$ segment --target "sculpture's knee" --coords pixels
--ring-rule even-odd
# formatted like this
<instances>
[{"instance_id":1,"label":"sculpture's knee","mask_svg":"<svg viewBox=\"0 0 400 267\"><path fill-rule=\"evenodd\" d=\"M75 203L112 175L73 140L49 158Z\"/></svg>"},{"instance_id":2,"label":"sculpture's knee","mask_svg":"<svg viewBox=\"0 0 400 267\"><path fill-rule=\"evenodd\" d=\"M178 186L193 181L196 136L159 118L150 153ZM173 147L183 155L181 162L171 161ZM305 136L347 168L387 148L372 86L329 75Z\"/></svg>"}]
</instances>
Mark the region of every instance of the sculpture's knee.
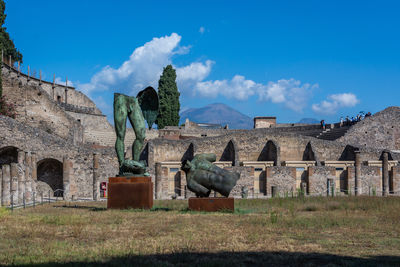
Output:
<instances>
[{"instance_id":1,"label":"sculpture's knee","mask_svg":"<svg viewBox=\"0 0 400 267\"><path fill-rule=\"evenodd\" d=\"M145 138L145 134L146 130L145 128L141 129L140 129L135 132L136 136L136 140L141 141L139 142L144 142Z\"/></svg>"}]
</instances>

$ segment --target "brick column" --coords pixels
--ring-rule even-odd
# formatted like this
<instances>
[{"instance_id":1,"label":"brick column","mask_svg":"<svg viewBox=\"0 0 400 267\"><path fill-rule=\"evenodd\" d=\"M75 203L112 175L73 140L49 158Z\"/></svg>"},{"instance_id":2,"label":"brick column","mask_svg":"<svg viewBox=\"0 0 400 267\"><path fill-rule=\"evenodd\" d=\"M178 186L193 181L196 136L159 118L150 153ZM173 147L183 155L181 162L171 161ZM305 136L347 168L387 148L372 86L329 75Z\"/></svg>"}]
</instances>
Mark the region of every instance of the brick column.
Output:
<instances>
[{"instance_id":1,"label":"brick column","mask_svg":"<svg viewBox=\"0 0 400 267\"><path fill-rule=\"evenodd\" d=\"M63 199L66 200L70 200L70 181L72 169L72 161L66 156L64 156L63 161Z\"/></svg>"},{"instance_id":2,"label":"brick column","mask_svg":"<svg viewBox=\"0 0 400 267\"><path fill-rule=\"evenodd\" d=\"M2 206L9 206L10 204L10 178L11 180L10 173L10 165L3 165L2 168L2 197L1 202Z\"/></svg>"},{"instance_id":3,"label":"brick column","mask_svg":"<svg viewBox=\"0 0 400 267\"><path fill-rule=\"evenodd\" d=\"M97 201L100 200L100 191L99 172L99 155L96 153L94 153L93 156L93 200Z\"/></svg>"},{"instance_id":4,"label":"brick column","mask_svg":"<svg viewBox=\"0 0 400 267\"><path fill-rule=\"evenodd\" d=\"M361 172L361 164L360 153L359 151L355 151L355 171L354 188L355 194L356 196L362 193L361 191L361 187L359 187Z\"/></svg>"},{"instance_id":5,"label":"brick column","mask_svg":"<svg viewBox=\"0 0 400 267\"><path fill-rule=\"evenodd\" d=\"M385 150L383 153L383 159L382 172L383 170L382 177L382 194L383 196L387 196L388 195L389 185L389 175L388 166L389 168L388 161L388 154Z\"/></svg>"},{"instance_id":6,"label":"brick column","mask_svg":"<svg viewBox=\"0 0 400 267\"><path fill-rule=\"evenodd\" d=\"M24 162L25 156L25 152L21 150L18 150L18 197L19 201L23 202L23 199L25 191L25 166Z\"/></svg>"},{"instance_id":7,"label":"brick column","mask_svg":"<svg viewBox=\"0 0 400 267\"><path fill-rule=\"evenodd\" d=\"M32 176L31 163L32 159L31 156L31 152L25 152L25 198L27 203L31 201L32 197Z\"/></svg>"},{"instance_id":8,"label":"brick column","mask_svg":"<svg viewBox=\"0 0 400 267\"><path fill-rule=\"evenodd\" d=\"M11 163L10 166L10 194L14 205L18 204L18 164L16 163Z\"/></svg>"}]
</instances>

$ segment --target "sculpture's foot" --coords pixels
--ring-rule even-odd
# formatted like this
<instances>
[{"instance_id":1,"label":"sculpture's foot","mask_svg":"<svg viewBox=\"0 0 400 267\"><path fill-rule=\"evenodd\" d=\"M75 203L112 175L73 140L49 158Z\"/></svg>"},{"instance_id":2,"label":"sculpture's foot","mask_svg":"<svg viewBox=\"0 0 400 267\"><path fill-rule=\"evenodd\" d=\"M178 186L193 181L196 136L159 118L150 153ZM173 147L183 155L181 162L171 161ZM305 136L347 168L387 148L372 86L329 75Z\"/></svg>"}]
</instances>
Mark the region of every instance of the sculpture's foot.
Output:
<instances>
[{"instance_id":1,"label":"sculpture's foot","mask_svg":"<svg viewBox=\"0 0 400 267\"><path fill-rule=\"evenodd\" d=\"M146 172L146 167L144 163L145 162L140 162L132 160L125 160L120 167L119 174L118 176L149 176L148 172Z\"/></svg>"}]
</instances>

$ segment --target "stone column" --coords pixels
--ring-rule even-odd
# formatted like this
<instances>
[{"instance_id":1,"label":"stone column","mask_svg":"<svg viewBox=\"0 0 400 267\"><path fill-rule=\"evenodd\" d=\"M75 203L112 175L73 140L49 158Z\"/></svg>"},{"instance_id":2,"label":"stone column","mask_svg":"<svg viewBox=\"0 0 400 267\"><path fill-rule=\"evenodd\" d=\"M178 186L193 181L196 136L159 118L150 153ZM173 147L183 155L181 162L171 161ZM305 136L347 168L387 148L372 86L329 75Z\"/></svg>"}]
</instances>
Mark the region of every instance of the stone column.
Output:
<instances>
[{"instance_id":1,"label":"stone column","mask_svg":"<svg viewBox=\"0 0 400 267\"><path fill-rule=\"evenodd\" d=\"M355 173L354 188L354 192L356 196L360 194L361 194L361 187L359 187L361 172L361 162L360 153L359 151L355 151Z\"/></svg>"},{"instance_id":2,"label":"stone column","mask_svg":"<svg viewBox=\"0 0 400 267\"><path fill-rule=\"evenodd\" d=\"M2 186L3 180L2 169L0 169L0 208L2 205Z\"/></svg>"},{"instance_id":3,"label":"stone column","mask_svg":"<svg viewBox=\"0 0 400 267\"><path fill-rule=\"evenodd\" d=\"M37 177L37 156L35 152L32 152L31 162L31 166L32 184L32 191L36 193Z\"/></svg>"},{"instance_id":4,"label":"stone column","mask_svg":"<svg viewBox=\"0 0 400 267\"><path fill-rule=\"evenodd\" d=\"M25 191L25 166L24 164L25 152L21 150L18 150L18 198L21 203L23 200L24 195Z\"/></svg>"},{"instance_id":5,"label":"stone column","mask_svg":"<svg viewBox=\"0 0 400 267\"><path fill-rule=\"evenodd\" d=\"M93 156L93 200L97 201L100 200L100 193L99 170L99 155L96 153L94 153Z\"/></svg>"},{"instance_id":6,"label":"stone column","mask_svg":"<svg viewBox=\"0 0 400 267\"><path fill-rule=\"evenodd\" d=\"M6 165L6 164L2 166L2 178L3 176L2 183L2 198L1 200L2 206L9 206L10 204L10 178L11 180L10 173L10 165Z\"/></svg>"},{"instance_id":7,"label":"stone column","mask_svg":"<svg viewBox=\"0 0 400 267\"><path fill-rule=\"evenodd\" d=\"M183 196L184 198L186 194L185 190L187 186L186 175L186 173L182 170L180 170L180 176L181 182L180 180L181 185L181 189L180 190L182 198Z\"/></svg>"},{"instance_id":8,"label":"stone column","mask_svg":"<svg viewBox=\"0 0 400 267\"><path fill-rule=\"evenodd\" d=\"M64 200L70 200L70 177L72 170L72 161L66 156L64 156L63 161L63 196Z\"/></svg>"},{"instance_id":9,"label":"stone column","mask_svg":"<svg viewBox=\"0 0 400 267\"><path fill-rule=\"evenodd\" d=\"M25 155L25 195L26 203L29 203L32 199L32 175L31 164L32 160L31 156L31 152L26 152Z\"/></svg>"},{"instance_id":10,"label":"stone column","mask_svg":"<svg viewBox=\"0 0 400 267\"><path fill-rule=\"evenodd\" d=\"M387 196L388 195L389 187L389 173L388 169L389 165L388 160L388 152L384 151L383 154L382 173L383 171L382 180L382 194L383 196Z\"/></svg>"},{"instance_id":11,"label":"stone column","mask_svg":"<svg viewBox=\"0 0 400 267\"><path fill-rule=\"evenodd\" d=\"M10 171L11 177L10 182L10 186L11 192L10 190L11 198L12 200L14 205L18 204L19 201L18 196L18 164L16 163L11 163L10 166Z\"/></svg>"},{"instance_id":12,"label":"stone column","mask_svg":"<svg viewBox=\"0 0 400 267\"><path fill-rule=\"evenodd\" d=\"M155 165L155 199L160 199L161 197L161 193L162 187L161 183L162 179L162 172L161 163L157 162Z\"/></svg>"}]
</instances>

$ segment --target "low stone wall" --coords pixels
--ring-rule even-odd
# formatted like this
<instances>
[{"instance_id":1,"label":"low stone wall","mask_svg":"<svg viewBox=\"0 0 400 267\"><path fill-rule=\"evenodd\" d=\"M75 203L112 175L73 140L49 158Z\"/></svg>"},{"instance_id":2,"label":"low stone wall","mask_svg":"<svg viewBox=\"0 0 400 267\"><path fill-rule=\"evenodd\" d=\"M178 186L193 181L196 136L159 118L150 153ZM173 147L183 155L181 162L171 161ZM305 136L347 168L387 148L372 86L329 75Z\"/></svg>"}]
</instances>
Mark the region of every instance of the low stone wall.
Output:
<instances>
[{"instance_id":1,"label":"low stone wall","mask_svg":"<svg viewBox=\"0 0 400 267\"><path fill-rule=\"evenodd\" d=\"M336 171L335 167L328 166L324 166L318 167L319 166L308 167L308 194L312 196L314 195L317 196L317 195L326 196L328 193L330 189L328 187L328 178L331 182L331 186L333 186L333 188L336 188L335 184L336 178Z\"/></svg>"},{"instance_id":2,"label":"low stone wall","mask_svg":"<svg viewBox=\"0 0 400 267\"><path fill-rule=\"evenodd\" d=\"M358 181L359 187L359 195L382 195L382 173L379 167L367 166L361 166L361 175L359 183Z\"/></svg>"},{"instance_id":3,"label":"low stone wall","mask_svg":"<svg viewBox=\"0 0 400 267\"><path fill-rule=\"evenodd\" d=\"M248 197L253 197L254 195L254 168L252 167L234 166L236 167L225 167L224 169L232 172L236 172L240 173L240 178L235 186L232 190L229 196L237 198L241 198L242 193L242 189L243 187L247 188L248 192Z\"/></svg>"},{"instance_id":4,"label":"low stone wall","mask_svg":"<svg viewBox=\"0 0 400 267\"><path fill-rule=\"evenodd\" d=\"M296 168L292 167L279 167L276 166L272 167L266 167L266 188L267 196L271 196L273 195L282 197L286 196L290 196L296 193ZM272 188L275 188L275 192L272 192Z\"/></svg>"},{"instance_id":5,"label":"low stone wall","mask_svg":"<svg viewBox=\"0 0 400 267\"><path fill-rule=\"evenodd\" d=\"M392 167L391 175L392 183L392 187L391 185L392 190L391 190L394 195L400 195L400 166L394 166L395 167Z\"/></svg>"}]
</instances>

